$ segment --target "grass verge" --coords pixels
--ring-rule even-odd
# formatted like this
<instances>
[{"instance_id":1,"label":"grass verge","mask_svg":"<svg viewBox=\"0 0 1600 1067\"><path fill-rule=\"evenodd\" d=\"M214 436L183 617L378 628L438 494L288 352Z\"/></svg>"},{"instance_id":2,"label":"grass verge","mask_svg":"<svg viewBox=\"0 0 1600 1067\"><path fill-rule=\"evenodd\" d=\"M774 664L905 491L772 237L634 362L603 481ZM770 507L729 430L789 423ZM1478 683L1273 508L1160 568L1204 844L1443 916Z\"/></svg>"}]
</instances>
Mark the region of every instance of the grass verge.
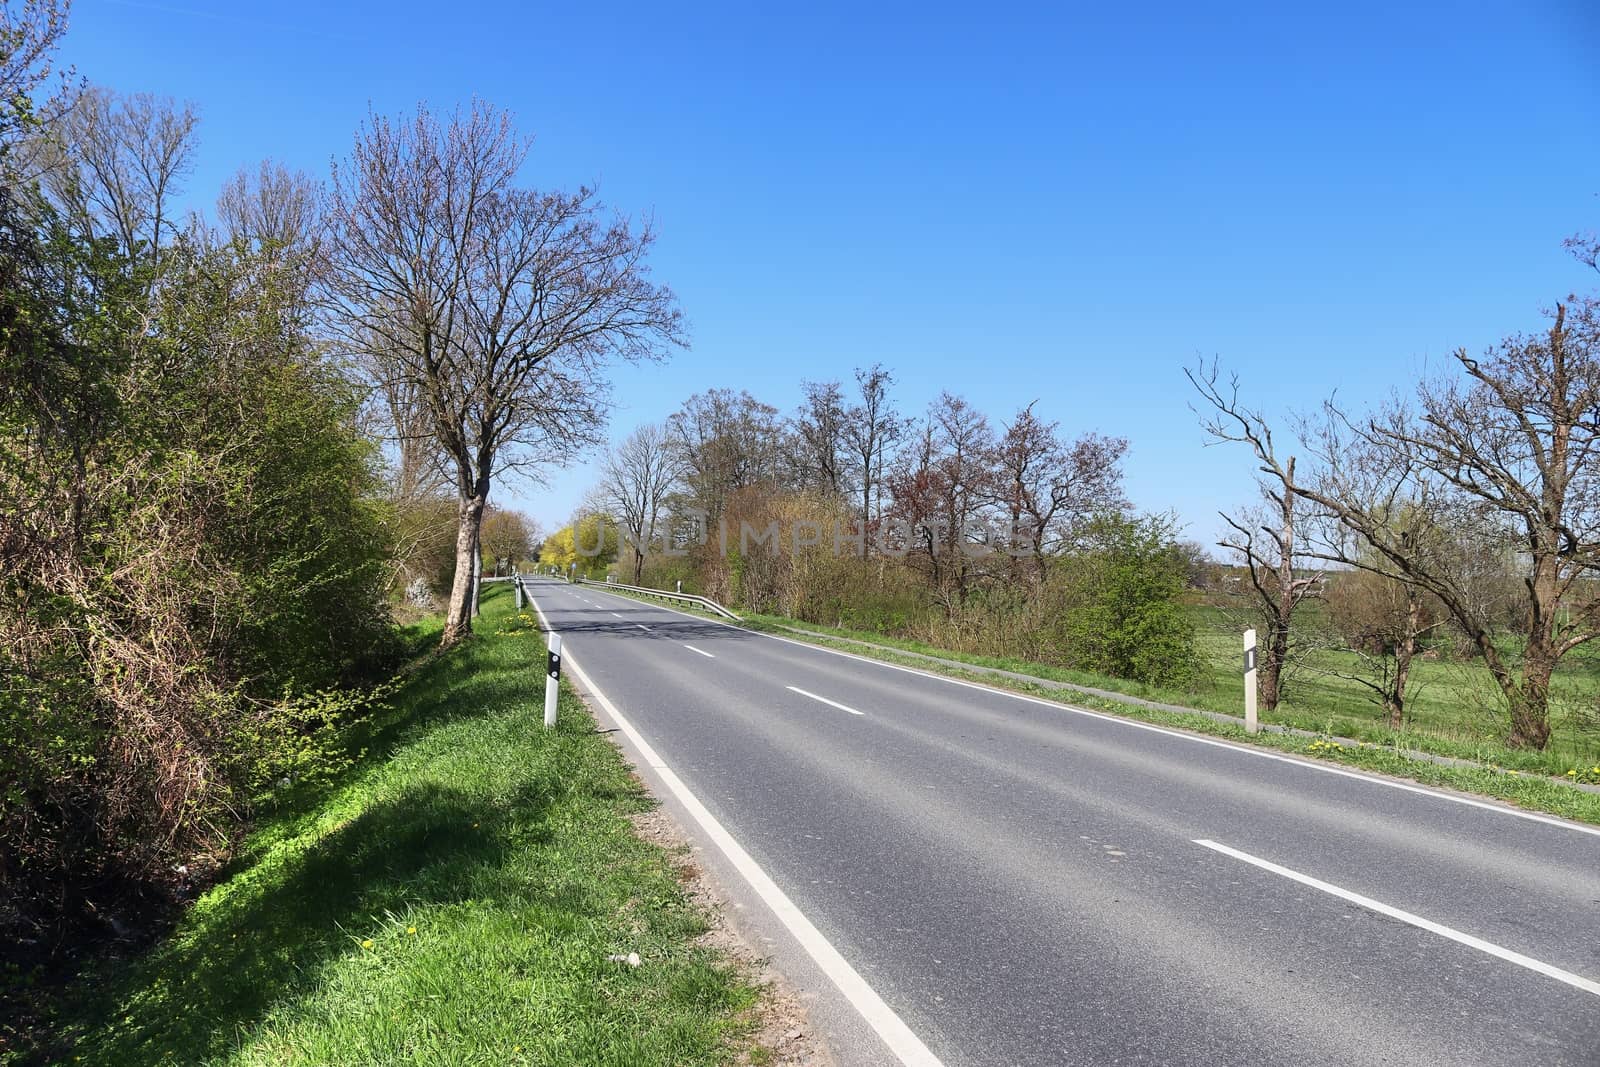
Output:
<instances>
[{"instance_id":1,"label":"grass verge","mask_svg":"<svg viewBox=\"0 0 1600 1067\"><path fill-rule=\"evenodd\" d=\"M138 960L106 967L62 1012L58 1060L86 1064L587 1064L632 1067L726 1063L761 1055L750 1046L759 991L734 966L698 942L707 922L675 878L667 852L638 838L628 817L650 807L649 799L577 697L563 689L557 729L541 729L543 640L532 618L512 615L510 589L492 589L484 600L479 640L420 665L397 696L391 724L368 739L373 753L344 783L261 822L222 881L199 900L167 941Z\"/></svg>"}]
</instances>

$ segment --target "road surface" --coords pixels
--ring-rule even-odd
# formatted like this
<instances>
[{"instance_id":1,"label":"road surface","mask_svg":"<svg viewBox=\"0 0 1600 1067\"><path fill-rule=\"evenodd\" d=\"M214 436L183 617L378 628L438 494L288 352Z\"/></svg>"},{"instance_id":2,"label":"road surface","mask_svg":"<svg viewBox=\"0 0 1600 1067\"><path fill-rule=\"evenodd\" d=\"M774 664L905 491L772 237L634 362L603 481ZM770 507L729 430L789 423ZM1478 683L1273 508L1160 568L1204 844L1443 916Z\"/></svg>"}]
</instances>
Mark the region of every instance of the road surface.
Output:
<instances>
[{"instance_id":1,"label":"road surface","mask_svg":"<svg viewBox=\"0 0 1600 1067\"><path fill-rule=\"evenodd\" d=\"M740 922L759 933L826 1029L841 1064L1021 1064L1478 1065L1514 1063L1600 1065L1600 833L1565 821L970 685L702 620L591 587L537 580L528 587L548 626L563 635L567 663L625 725L630 749L736 896Z\"/></svg>"}]
</instances>

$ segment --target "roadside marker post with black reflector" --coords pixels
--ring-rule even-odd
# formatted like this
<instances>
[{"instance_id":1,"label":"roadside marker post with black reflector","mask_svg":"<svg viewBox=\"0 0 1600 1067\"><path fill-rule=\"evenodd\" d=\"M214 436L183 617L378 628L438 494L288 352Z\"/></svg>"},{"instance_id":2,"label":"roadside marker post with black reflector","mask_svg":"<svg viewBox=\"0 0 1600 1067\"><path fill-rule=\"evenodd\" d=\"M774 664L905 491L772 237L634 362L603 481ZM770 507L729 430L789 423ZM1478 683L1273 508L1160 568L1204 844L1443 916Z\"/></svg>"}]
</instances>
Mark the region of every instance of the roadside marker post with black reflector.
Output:
<instances>
[{"instance_id":1,"label":"roadside marker post with black reflector","mask_svg":"<svg viewBox=\"0 0 1600 1067\"><path fill-rule=\"evenodd\" d=\"M561 636L552 632L548 637L547 674L545 697L544 724L546 728L552 728L556 725L561 659Z\"/></svg>"},{"instance_id":2,"label":"roadside marker post with black reflector","mask_svg":"<svg viewBox=\"0 0 1600 1067\"><path fill-rule=\"evenodd\" d=\"M1259 733L1257 706L1257 653L1256 630L1250 629L1245 631L1243 636L1244 656L1245 716L1247 732L1251 734Z\"/></svg>"},{"instance_id":3,"label":"roadside marker post with black reflector","mask_svg":"<svg viewBox=\"0 0 1600 1067\"><path fill-rule=\"evenodd\" d=\"M523 591L521 578L519 577L513 579L516 611L520 613L523 609Z\"/></svg>"}]
</instances>

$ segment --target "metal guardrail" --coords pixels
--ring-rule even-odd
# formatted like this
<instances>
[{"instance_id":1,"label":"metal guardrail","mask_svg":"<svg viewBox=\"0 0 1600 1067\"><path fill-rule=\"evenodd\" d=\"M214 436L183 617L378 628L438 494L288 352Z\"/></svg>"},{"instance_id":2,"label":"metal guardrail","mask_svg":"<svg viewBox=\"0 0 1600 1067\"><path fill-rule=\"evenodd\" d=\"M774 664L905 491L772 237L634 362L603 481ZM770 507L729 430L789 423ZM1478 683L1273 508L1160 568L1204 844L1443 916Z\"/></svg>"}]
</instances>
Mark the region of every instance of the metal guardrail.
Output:
<instances>
[{"instance_id":1,"label":"metal guardrail","mask_svg":"<svg viewBox=\"0 0 1600 1067\"><path fill-rule=\"evenodd\" d=\"M702 596L678 593L645 587L639 587L613 582L600 582L579 577L576 584L588 584L603 588L615 589L675 601L694 604L714 613L736 622L742 621L735 613L714 601Z\"/></svg>"}]
</instances>

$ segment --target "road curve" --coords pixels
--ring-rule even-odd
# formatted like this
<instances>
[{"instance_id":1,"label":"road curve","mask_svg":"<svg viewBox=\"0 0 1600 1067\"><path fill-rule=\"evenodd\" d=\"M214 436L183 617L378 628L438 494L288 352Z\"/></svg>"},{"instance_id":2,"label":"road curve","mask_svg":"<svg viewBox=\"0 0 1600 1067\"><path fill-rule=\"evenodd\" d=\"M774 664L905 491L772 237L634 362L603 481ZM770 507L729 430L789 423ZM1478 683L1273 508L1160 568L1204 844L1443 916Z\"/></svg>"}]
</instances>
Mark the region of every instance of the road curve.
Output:
<instances>
[{"instance_id":1,"label":"road curve","mask_svg":"<svg viewBox=\"0 0 1600 1067\"><path fill-rule=\"evenodd\" d=\"M757 634L583 586L535 580L529 593L573 660L703 806L943 1064L1485 1065L1511 1062L1600 1066L1600 833L1571 823L1027 698ZM784 965L795 952L756 902L743 918L769 938L781 965L818 1002L843 1064L900 1062L824 983L822 973Z\"/></svg>"}]
</instances>

